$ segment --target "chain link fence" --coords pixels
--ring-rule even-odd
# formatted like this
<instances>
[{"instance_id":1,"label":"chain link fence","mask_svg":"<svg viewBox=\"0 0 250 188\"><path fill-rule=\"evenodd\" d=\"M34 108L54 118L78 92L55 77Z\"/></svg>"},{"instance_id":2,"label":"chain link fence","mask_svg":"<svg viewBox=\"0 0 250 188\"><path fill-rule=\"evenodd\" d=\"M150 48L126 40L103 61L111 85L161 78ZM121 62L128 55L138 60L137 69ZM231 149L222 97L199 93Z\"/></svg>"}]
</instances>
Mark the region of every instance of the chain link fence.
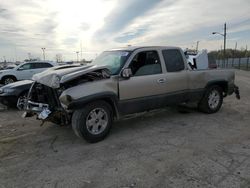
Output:
<instances>
[{"instance_id":1,"label":"chain link fence","mask_svg":"<svg viewBox=\"0 0 250 188\"><path fill-rule=\"evenodd\" d=\"M217 67L224 68L233 68L245 70L250 70L250 57L245 57L243 58L226 58L225 60L223 59L216 60Z\"/></svg>"}]
</instances>

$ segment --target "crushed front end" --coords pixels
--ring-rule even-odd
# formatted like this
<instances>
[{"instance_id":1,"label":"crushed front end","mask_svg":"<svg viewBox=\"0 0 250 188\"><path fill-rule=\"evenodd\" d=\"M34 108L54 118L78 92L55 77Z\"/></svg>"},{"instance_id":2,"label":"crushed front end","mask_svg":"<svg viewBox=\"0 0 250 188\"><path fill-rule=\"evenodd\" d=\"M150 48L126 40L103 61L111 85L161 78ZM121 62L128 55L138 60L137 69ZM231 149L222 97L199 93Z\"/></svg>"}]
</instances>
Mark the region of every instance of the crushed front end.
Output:
<instances>
[{"instance_id":1,"label":"crushed front end","mask_svg":"<svg viewBox=\"0 0 250 188\"><path fill-rule=\"evenodd\" d=\"M23 115L23 117L30 117L36 115L38 120L46 121L50 121L54 123L62 125L69 124L70 120L70 114L64 110L59 100L59 97L61 93L61 89L55 89L42 84L37 82L34 82L31 87L29 91L28 97L26 98L19 99L17 106L20 110L24 110L25 111Z\"/></svg>"}]
</instances>

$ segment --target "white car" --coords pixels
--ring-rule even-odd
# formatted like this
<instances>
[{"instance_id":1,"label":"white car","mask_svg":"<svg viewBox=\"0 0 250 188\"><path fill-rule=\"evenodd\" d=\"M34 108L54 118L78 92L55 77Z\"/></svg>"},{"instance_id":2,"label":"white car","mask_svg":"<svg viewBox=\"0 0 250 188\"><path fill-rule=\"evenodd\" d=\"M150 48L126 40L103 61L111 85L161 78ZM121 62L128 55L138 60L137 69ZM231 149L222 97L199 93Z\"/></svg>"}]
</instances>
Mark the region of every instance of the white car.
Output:
<instances>
[{"instance_id":1,"label":"white car","mask_svg":"<svg viewBox=\"0 0 250 188\"><path fill-rule=\"evenodd\" d=\"M0 80L3 84L7 85L6 84L12 83L18 80L30 80L34 74L39 73L49 68L57 65L57 63L48 61L37 61L33 62L27 62L23 63L12 69L6 70L1 70L0 73Z\"/></svg>"}]
</instances>

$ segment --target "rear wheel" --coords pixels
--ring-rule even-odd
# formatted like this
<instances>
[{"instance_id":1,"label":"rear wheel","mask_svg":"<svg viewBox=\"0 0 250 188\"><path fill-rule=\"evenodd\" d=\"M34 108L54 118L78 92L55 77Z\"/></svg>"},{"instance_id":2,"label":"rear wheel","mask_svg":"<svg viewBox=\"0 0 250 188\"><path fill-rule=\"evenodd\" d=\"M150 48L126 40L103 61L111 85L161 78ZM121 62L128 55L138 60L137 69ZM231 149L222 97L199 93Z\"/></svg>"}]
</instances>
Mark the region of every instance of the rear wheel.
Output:
<instances>
[{"instance_id":1,"label":"rear wheel","mask_svg":"<svg viewBox=\"0 0 250 188\"><path fill-rule=\"evenodd\" d=\"M223 102L223 92L222 88L216 85L208 88L205 94L199 103L199 106L198 106L201 111L207 113L214 113L218 111L220 109Z\"/></svg>"},{"instance_id":2,"label":"rear wheel","mask_svg":"<svg viewBox=\"0 0 250 188\"><path fill-rule=\"evenodd\" d=\"M3 79L4 86L5 85L12 83L16 81L16 78L12 76L8 76L4 78Z\"/></svg>"},{"instance_id":3,"label":"rear wheel","mask_svg":"<svg viewBox=\"0 0 250 188\"><path fill-rule=\"evenodd\" d=\"M108 134L111 128L113 118L112 115L112 109L110 105L104 101L95 101L97 102L90 103L85 106L81 110L77 110L73 113L72 120L72 127L76 135L83 138L89 142L93 143L96 142L103 140Z\"/></svg>"}]
</instances>

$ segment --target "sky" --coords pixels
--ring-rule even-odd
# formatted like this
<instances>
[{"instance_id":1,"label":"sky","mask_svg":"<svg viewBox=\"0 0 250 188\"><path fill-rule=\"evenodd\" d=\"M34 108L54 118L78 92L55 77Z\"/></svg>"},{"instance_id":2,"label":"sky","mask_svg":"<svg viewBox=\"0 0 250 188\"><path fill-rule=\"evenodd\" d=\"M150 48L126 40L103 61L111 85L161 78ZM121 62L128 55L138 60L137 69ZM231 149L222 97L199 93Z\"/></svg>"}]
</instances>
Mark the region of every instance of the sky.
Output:
<instances>
[{"instance_id":1,"label":"sky","mask_svg":"<svg viewBox=\"0 0 250 188\"><path fill-rule=\"evenodd\" d=\"M236 41L238 49L250 47L250 0L219 0L215 1L201 0L72 0L68 1L56 0L0 0L0 61L6 60L13 61L22 61L29 57L35 58L38 57L42 59L42 48L46 48L45 51L46 59L55 60L56 54L61 54L64 61L76 60L77 56L76 52L79 51L79 58L83 58L89 60L94 58L102 51L114 48L123 47L129 45L139 46L150 45L177 46L184 48L195 48L197 40L199 42L199 49L218 50L223 44L223 37L219 35L211 35L214 31L223 33L223 26L226 21L227 25L227 48L234 48Z\"/></svg>"}]
</instances>

